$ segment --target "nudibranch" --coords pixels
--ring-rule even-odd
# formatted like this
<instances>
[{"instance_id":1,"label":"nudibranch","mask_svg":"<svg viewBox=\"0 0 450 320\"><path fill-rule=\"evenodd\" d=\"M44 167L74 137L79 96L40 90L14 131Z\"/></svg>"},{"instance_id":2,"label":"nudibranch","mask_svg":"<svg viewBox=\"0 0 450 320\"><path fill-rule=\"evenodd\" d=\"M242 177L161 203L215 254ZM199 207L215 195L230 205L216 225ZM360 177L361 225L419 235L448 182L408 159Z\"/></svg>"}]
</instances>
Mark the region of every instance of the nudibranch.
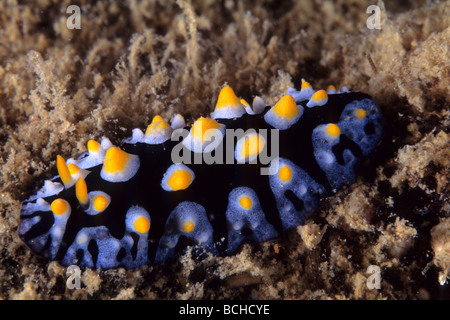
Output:
<instances>
[{"instance_id":1,"label":"nudibranch","mask_svg":"<svg viewBox=\"0 0 450 320\"><path fill-rule=\"evenodd\" d=\"M87 143L87 151L76 159L65 159L58 154L56 161L57 175L32 194L22 205L19 235L32 251L50 260L55 260L66 266L77 265L85 267L107 269L121 267L131 269L147 264L164 262L175 258L192 245L199 254L227 255L234 254L244 242L260 243L278 237L289 230L304 223L316 210L324 197L356 179L355 169L364 158L370 155L381 139L381 111L368 95L331 86L324 90L314 90L310 84L303 80L300 89L291 88L272 106L268 106L261 97L256 96L251 103L237 97L232 88L226 85L220 91L214 111L207 117L200 117L188 128L182 115L175 115L169 123L159 115L155 116L145 131L134 129L131 136L118 146L105 137L99 142L91 140Z\"/></svg>"}]
</instances>

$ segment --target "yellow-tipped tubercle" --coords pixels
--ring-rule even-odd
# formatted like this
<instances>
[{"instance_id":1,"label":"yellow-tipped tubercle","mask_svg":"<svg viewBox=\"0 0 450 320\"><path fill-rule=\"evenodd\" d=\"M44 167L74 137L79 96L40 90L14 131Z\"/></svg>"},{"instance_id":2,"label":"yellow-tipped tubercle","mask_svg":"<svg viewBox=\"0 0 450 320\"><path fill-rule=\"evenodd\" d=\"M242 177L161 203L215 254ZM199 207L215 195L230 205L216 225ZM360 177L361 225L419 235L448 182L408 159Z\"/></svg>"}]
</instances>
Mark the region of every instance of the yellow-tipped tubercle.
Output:
<instances>
[{"instance_id":1,"label":"yellow-tipped tubercle","mask_svg":"<svg viewBox=\"0 0 450 320\"><path fill-rule=\"evenodd\" d=\"M64 159L64 158L59 155L57 155L57 168L59 176L66 188L72 186L74 183L71 173Z\"/></svg>"},{"instance_id":2,"label":"yellow-tipped tubercle","mask_svg":"<svg viewBox=\"0 0 450 320\"><path fill-rule=\"evenodd\" d=\"M340 127L338 125L334 124L329 124L325 129L325 131L329 136L334 137L339 137L341 133Z\"/></svg>"},{"instance_id":3,"label":"yellow-tipped tubercle","mask_svg":"<svg viewBox=\"0 0 450 320\"><path fill-rule=\"evenodd\" d=\"M71 175L75 175L76 174L80 172L78 171L82 170L76 165L72 163L69 163L67 166Z\"/></svg>"},{"instance_id":4,"label":"yellow-tipped tubercle","mask_svg":"<svg viewBox=\"0 0 450 320\"><path fill-rule=\"evenodd\" d=\"M101 144L94 140L89 140L87 144L88 151L91 152L95 153L99 151L101 148Z\"/></svg>"},{"instance_id":5,"label":"yellow-tipped tubercle","mask_svg":"<svg viewBox=\"0 0 450 320\"><path fill-rule=\"evenodd\" d=\"M355 117L359 119L364 119L366 116L367 112L363 109L356 109L354 112Z\"/></svg>"},{"instance_id":6,"label":"yellow-tipped tubercle","mask_svg":"<svg viewBox=\"0 0 450 320\"><path fill-rule=\"evenodd\" d=\"M70 206L67 201L61 198L57 198L59 199L55 199L51 204L50 208L54 215L57 216L61 215L69 211Z\"/></svg>"},{"instance_id":7,"label":"yellow-tipped tubercle","mask_svg":"<svg viewBox=\"0 0 450 320\"><path fill-rule=\"evenodd\" d=\"M106 209L106 208L109 204L109 199L102 195L98 195L94 197L93 203L94 209L99 212L100 212Z\"/></svg>"},{"instance_id":8,"label":"yellow-tipped tubercle","mask_svg":"<svg viewBox=\"0 0 450 320\"><path fill-rule=\"evenodd\" d=\"M252 207L253 203L253 201L247 196L243 196L239 199L239 203L242 208L246 209L250 209Z\"/></svg>"},{"instance_id":9,"label":"yellow-tipped tubercle","mask_svg":"<svg viewBox=\"0 0 450 320\"><path fill-rule=\"evenodd\" d=\"M241 153L242 156L246 158L257 155L261 153L264 147L265 143L263 139L258 135L251 135L247 137L246 137L245 141L242 146Z\"/></svg>"},{"instance_id":10,"label":"yellow-tipped tubercle","mask_svg":"<svg viewBox=\"0 0 450 320\"><path fill-rule=\"evenodd\" d=\"M216 120L202 117L199 118L199 119L194 122L191 133L193 137L200 140L204 142L210 139L212 135L208 135L204 133L210 129L218 129L220 126L218 122Z\"/></svg>"},{"instance_id":11,"label":"yellow-tipped tubercle","mask_svg":"<svg viewBox=\"0 0 450 320\"><path fill-rule=\"evenodd\" d=\"M285 165L279 169L278 176L281 181L286 182L291 180L292 178L292 171L290 167L286 165Z\"/></svg>"},{"instance_id":12,"label":"yellow-tipped tubercle","mask_svg":"<svg viewBox=\"0 0 450 320\"><path fill-rule=\"evenodd\" d=\"M322 101L327 99L328 97L328 95L326 91L324 90L318 90L313 94L312 99L314 101Z\"/></svg>"},{"instance_id":13,"label":"yellow-tipped tubercle","mask_svg":"<svg viewBox=\"0 0 450 320\"><path fill-rule=\"evenodd\" d=\"M187 223L186 221L182 227L182 230L187 233L189 233L193 231L195 227L195 225L193 221L187 221Z\"/></svg>"},{"instance_id":14,"label":"yellow-tipped tubercle","mask_svg":"<svg viewBox=\"0 0 450 320\"><path fill-rule=\"evenodd\" d=\"M307 89L312 87L311 86L310 83L302 79L301 90Z\"/></svg>"},{"instance_id":15,"label":"yellow-tipped tubercle","mask_svg":"<svg viewBox=\"0 0 450 320\"><path fill-rule=\"evenodd\" d=\"M155 116L154 116L151 123L147 128L145 133L146 135L160 131L170 126L161 116L157 115Z\"/></svg>"},{"instance_id":16,"label":"yellow-tipped tubercle","mask_svg":"<svg viewBox=\"0 0 450 320\"><path fill-rule=\"evenodd\" d=\"M167 185L173 190L175 191L182 190L186 189L190 185L192 181L192 177L191 173L187 170L183 169L176 169L172 174L167 181Z\"/></svg>"},{"instance_id":17,"label":"yellow-tipped tubercle","mask_svg":"<svg viewBox=\"0 0 450 320\"><path fill-rule=\"evenodd\" d=\"M75 186L76 190L76 196L78 200L82 206L87 206L89 202L89 200L87 191L87 187L86 183L84 179L80 177L77 181Z\"/></svg>"},{"instance_id":18,"label":"yellow-tipped tubercle","mask_svg":"<svg viewBox=\"0 0 450 320\"><path fill-rule=\"evenodd\" d=\"M142 234L148 232L150 228L150 220L145 217L139 217L134 221L133 225L136 231Z\"/></svg>"},{"instance_id":19,"label":"yellow-tipped tubercle","mask_svg":"<svg viewBox=\"0 0 450 320\"><path fill-rule=\"evenodd\" d=\"M300 112L294 99L291 95L285 95L279 100L273 108L273 112L279 117L286 119L292 119L299 115Z\"/></svg>"},{"instance_id":20,"label":"yellow-tipped tubercle","mask_svg":"<svg viewBox=\"0 0 450 320\"><path fill-rule=\"evenodd\" d=\"M123 151L117 147L110 147L107 151L103 163L105 172L110 173L114 173L119 172L124 170L129 159L130 155L124 151Z\"/></svg>"},{"instance_id":21,"label":"yellow-tipped tubercle","mask_svg":"<svg viewBox=\"0 0 450 320\"><path fill-rule=\"evenodd\" d=\"M226 107L231 107L238 106L240 105L240 101L238 97L235 94L232 88L228 86L226 86L220 91L219 95L218 100L216 104L216 109L220 109Z\"/></svg>"}]
</instances>

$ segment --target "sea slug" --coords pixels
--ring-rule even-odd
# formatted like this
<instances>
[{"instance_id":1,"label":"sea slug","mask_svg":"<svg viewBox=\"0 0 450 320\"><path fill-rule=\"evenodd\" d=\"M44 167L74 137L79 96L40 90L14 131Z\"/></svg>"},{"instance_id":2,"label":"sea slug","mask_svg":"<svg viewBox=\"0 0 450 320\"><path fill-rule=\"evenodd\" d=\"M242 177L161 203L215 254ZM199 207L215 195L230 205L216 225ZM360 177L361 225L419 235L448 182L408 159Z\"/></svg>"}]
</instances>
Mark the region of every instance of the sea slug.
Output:
<instances>
[{"instance_id":1,"label":"sea slug","mask_svg":"<svg viewBox=\"0 0 450 320\"><path fill-rule=\"evenodd\" d=\"M122 266L129 269L152 263L158 263L172 260L190 245L194 245L198 253L207 252L217 255L234 254L244 242L262 242L275 238L296 226L303 224L316 210L322 198L356 179L355 169L362 159L370 155L381 139L382 130L380 109L368 95L350 91L345 87L338 91L332 85L326 90L314 90L309 83L303 80L300 89L288 88L285 95L273 106L267 106L261 97L255 97L251 104L237 97L231 87L225 85L220 91L215 109L209 117L200 117L188 128L182 115L175 115L169 123L157 114L145 131L134 129L132 135L119 146L114 146L107 137L98 142L90 140L87 145L87 151L77 159L64 159L58 155L56 163L58 175L44 182L43 186L23 202L19 235L34 252L50 260L57 260L66 266L75 264L83 267L108 269Z\"/></svg>"}]
</instances>

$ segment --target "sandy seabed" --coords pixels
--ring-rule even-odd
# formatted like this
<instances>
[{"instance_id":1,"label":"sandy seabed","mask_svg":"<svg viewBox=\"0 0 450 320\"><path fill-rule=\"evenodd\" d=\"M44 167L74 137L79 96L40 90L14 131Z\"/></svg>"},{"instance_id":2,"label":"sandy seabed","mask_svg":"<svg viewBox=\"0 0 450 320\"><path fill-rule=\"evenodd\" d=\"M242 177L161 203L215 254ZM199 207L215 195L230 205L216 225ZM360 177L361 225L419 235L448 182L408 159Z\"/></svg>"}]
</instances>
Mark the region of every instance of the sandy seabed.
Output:
<instances>
[{"instance_id":1,"label":"sandy seabed","mask_svg":"<svg viewBox=\"0 0 450 320\"><path fill-rule=\"evenodd\" d=\"M72 1L0 1L0 199L0 299L450 299L450 145L449 141L450 53L450 3L446 1L389 1L383 2L350 0L322 1L212 1L78 1L81 11L81 29L67 29L67 8ZM270 104L276 102L289 86L299 86L303 77L316 88L324 88L330 84L370 94L384 113L384 138L375 154L363 164L358 181L326 199L312 219L283 237L257 247L245 245L238 255L227 257L213 257L200 261L191 258L189 252L174 263L147 266L134 270L82 270L82 289L72 290L66 287L66 269L55 262L48 262L34 255L18 238L21 202L46 179L54 177L56 154L74 158L86 150L86 141L106 136L118 145L135 127L145 128L157 113L168 119L175 113L182 113L190 124L197 117L211 112L221 86L228 82L238 95L250 100L256 94ZM380 29L367 29L368 6L376 4L380 10ZM380 289L368 287L368 267L380 267Z\"/></svg>"}]
</instances>

